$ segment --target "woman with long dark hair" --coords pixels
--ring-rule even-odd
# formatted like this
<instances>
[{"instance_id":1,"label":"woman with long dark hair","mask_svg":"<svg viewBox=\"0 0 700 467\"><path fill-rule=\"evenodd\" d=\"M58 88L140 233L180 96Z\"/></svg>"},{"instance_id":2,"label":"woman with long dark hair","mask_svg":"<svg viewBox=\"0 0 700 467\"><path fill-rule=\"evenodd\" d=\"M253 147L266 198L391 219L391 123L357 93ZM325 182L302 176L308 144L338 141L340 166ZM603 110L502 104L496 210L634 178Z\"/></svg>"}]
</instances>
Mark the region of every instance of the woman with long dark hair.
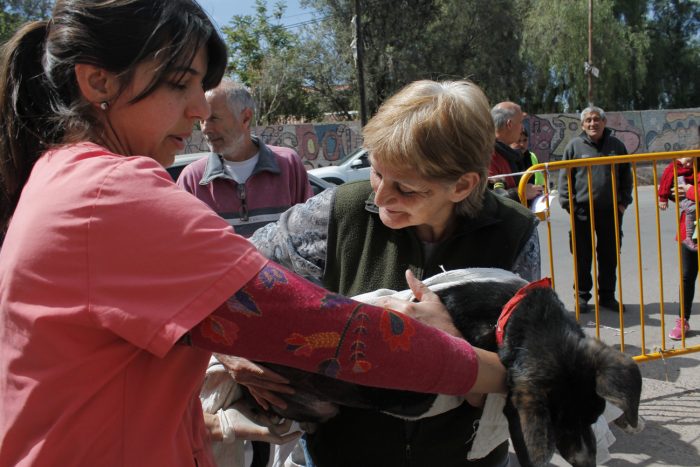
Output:
<instances>
[{"instance_id":1,"label":"woman with long dark hair","mask_svg":"<svg viewBox=\"0 0 700 467\"><path fill-rule=\"evenodd\" d=\"M58 0L50 20L27 24L3 47L0 59L0 185L2 192L0 227L5 233L0 262L0 465L213 465L197 393L212 351L288 365L367 385L452 394L505 390L504 370L495 354L472 348L468 343L387 309L362 305L321 289L268 261L206 206L176 186L163 167L170 164L191 133L194 122L210 116L204 92L218 84L225 70L226 47L202 8L193 0ZM361 319L367 351L359 365L344 331L359 324ZM306 338L310 348L296 353L288 344L290 336ZM381 320L400 323L402 332L388 332Z\"/></svg>"}]
</instances>

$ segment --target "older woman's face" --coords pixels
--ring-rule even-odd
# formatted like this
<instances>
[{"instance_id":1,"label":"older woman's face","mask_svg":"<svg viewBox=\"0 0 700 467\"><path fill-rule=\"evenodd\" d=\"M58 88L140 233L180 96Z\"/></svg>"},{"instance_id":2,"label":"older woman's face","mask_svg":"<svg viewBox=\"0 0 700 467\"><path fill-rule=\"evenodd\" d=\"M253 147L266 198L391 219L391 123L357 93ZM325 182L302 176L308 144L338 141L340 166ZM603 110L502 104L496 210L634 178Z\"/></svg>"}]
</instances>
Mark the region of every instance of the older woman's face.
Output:
<instances>
[{"instance_id":1,"label":"older woman's face","mask_svg":"<svg viewBox=\"0 0 700 467\"><path fill-rule=\"evenodd\" d=\"M417 175L415 171L408 169L397 169L386 166L372 159L372 166L370 178L371 185L375 194L375 203L378 207L381 221L389 228L396 229L415 226L419 227L419 231L430 232L442 232L455 215L454 210L457 199L454 186L445 182L422 178ZM427 238L419 233L421 239L427 241L436 241L440 238Z\"/></svg>"}]
</instances>

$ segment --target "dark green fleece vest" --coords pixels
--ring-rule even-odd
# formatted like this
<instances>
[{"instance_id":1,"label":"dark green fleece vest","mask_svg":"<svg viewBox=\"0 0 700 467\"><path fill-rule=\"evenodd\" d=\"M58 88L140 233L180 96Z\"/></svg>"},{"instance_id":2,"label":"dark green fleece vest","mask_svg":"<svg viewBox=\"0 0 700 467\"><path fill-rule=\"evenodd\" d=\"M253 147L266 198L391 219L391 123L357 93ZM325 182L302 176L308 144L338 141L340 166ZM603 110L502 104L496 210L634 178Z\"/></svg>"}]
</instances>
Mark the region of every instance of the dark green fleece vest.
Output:
<instances>
[{"instance_id":1,"label":"dark green fleece vest","mask_svg":"<svg viewBox=\"0 0 700 467\"><path fill-rule=\"evenodd\" d=\"M405 269L410 268L420 279L441 272L440 264L447 270L469 267L497 267L509 270L536 226L536 218L523 206L487 191L482 211L475 219L461 218L454 234L439 245L428 264L424 259L423 247L413 228L392 230L382 224L374 204L371 188L367 181L341 185L337 190L329 225L327 258L323 281L326 288L349 296L382 288L402 290L407 287L404 276ZM384 467L388 466L417 467L429 466L452 467L490 467L503 464L508 455L508 442L503 443L483 459L468 461L467 457L474 435L474 426L482 411L465 403L457 408L436 416L413 421L408 421L371 410L343 407L337 416L319 426L315 433L307 435L307 444L317 467Z\"/></svg>"},{"instance_id":2,"label":"dark green fleece vest","mask_svg":"<svg viewBox=\"0 0 700 467\"><path fill-rule=\"evenodd\" d=\"M369 181L342 184L338 189L331 213L328 236L328 251L323 283L327 289L350 296L382 288L401 290L407 288L404 272L409 267L419 279L441 273L441 266L448 270L471 267L496 267L510 270L522 248L532 234L537 222L535 216L526 208L511 200L486 192L482 210L476 218L459 217L457 228L451 237L438 246L429 262L425 261L423 247L413 228L393 230L384 226L379 217Z\"/></svg>"}]
</instances>

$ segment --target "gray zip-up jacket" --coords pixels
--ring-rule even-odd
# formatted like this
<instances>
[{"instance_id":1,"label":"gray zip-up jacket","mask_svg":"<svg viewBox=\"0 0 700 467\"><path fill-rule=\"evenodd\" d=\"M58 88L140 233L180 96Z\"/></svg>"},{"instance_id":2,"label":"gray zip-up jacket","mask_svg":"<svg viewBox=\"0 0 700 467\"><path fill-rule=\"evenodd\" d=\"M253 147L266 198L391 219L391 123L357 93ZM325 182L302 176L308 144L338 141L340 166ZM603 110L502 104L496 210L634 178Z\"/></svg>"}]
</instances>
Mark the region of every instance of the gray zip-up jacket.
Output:
<instances>
[{"instance_id":1,"label":"gray zip-up jacket","mask_svg":"<svg viewBox=\"0 0 700 467\"><path fill-rule=\"evenodd\" d=\"M596 145L585 132L571 140L566 146L562 160L580 159L609 156L626 155L627 151L622 141L614 137L610 129L605 128L602 139ZM571 168L572 187L568 185L567 170L560 170L558 188L560 205L569 212L569 192L570 190L575 207L587 211L589 203L587 168ZM612 183L612 172L609 165L591 166L592 183L591 188L595 210L609 209L613 206ZM632 174L629 163L622 163L615 166L618 205L627 207L632 201L632 191L633 185Z\"/></svg>"}]
</instances>

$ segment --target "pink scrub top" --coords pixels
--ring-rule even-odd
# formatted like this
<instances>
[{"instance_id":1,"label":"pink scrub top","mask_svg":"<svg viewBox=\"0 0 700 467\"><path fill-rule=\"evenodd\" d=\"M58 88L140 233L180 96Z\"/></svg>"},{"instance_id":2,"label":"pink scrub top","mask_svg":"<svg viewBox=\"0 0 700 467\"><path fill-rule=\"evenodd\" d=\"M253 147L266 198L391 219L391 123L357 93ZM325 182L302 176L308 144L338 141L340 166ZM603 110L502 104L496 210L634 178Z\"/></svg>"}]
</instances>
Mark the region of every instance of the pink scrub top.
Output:
<instances>
[{"instance_id":1,"label":"pink scrub top","mask_svg":"<svg viewBox=\"0 0 700 467\"><path fill-rule=\"evenodd\" d=\"M118 156L95 144L82 143L47 152L38 160L24 189L0 254L0 465L199 466L213 465L197 395L211 353L175 344L180 337L218 307L262 268L266 261L245 239L234 234L226 222L193 196L178 188L159 164L150 158Z\"/></svg>"}]
</instances>

